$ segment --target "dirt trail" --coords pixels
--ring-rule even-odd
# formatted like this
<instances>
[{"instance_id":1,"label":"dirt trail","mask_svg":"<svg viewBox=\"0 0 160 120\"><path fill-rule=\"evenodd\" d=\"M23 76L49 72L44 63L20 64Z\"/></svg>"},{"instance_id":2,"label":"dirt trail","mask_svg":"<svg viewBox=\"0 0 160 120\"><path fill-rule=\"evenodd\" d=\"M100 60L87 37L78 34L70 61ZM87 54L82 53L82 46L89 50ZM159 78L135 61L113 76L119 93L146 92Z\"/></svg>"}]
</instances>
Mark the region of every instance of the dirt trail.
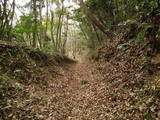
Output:
<instances>
[{"instance_id":1,"label":"dirt trail","mask_svg":"<svg viewBox=\"0 0 160 120\"><path fill-rule=\"evenodd\" d=\"M75 64L69 67L65 70L65 74L67 78L69 81L69 85L71 88L79 90L82 86L84 84L88 84L93 81L93 75L91 70L91 66L84 63L77 63L79 64Z\"/></svg>"},{"instance_id":2,"label":"dirt trail","mask_svg":"<svg viewBox=\"0 0 160 120\"><path fill-rule=\"evenodd\" d=\"M105 87L101 87L105 84L98 82L97 84L97 81L102 79L100 74L96 71L94 71L94 67L90 64L82 63L76 63L65 66L61 70L61 74L63 75L56 78L58 79L50 81L50 85L43 89L37 89L33 94L33 98L30 99L34 100L36 95L38 100L34 106L32 110L32 111L36 111L34 113L36 117L36 118L44 120L98 120L102 120L106 119L104 113L106 114L107 113L103 110L105 106L101 103L100 103L99 99L103 100L103 98L99 98L98 93L99 95L98 90L99 88L103 89Z\"/></svg>"}]
</instances>

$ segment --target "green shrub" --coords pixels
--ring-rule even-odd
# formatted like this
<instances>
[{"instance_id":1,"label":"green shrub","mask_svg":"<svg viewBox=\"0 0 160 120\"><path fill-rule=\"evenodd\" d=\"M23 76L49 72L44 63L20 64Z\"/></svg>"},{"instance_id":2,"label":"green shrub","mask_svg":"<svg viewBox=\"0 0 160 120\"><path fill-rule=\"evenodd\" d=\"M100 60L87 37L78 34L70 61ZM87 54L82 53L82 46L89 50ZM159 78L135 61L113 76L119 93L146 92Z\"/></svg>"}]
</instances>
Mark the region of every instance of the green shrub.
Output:
<instances>
[{"instance_id":1,"label":"green shrub","mask_svg":"<svg viewBox=\"0 0 160 120\"><path fill-rule=\"evenodd\" d=\"M42 51L46 53L50 53L57 52L57 50L54 44L50 42L45 42L43 47L41 48L37 48L37 50Z\"/></svg>"},{"instance_id":2,"label":"green shrub","mask_svg":"<svg viewBox=\"0 0 160 120\"><path fill-rule=\"evenodd\" d=\"M84 80L82 82L81 80L81 85L85 85L90 83L89 82Z\"/></svg>"},{"instance_id":3,"label":"green shrub","mask_svg":"<svg viewBox=\"0 0 160 120\"><path fill-rule=\"evenodd\" d=\"M9 81L10 79L6 74L0 73L0 90L8 90L9 86Z\"/></svg>"}]
</instances>

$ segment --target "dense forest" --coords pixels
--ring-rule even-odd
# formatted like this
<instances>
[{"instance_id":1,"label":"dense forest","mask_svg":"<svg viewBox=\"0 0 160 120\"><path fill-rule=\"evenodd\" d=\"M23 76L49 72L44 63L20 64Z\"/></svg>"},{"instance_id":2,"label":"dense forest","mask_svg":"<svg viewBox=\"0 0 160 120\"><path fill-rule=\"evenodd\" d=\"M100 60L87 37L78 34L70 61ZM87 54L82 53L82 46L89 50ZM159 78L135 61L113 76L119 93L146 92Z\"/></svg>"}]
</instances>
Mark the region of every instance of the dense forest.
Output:
<instances>
[{"instance_id":1,"label":"dense forest","mask_svg":"<svg viewBox=\"0 0 160 120\"><path fill-rule=\"evenodd\" d=\"M5 120L159 120L160 118L160 0L0 0L0 119Z\"/></svg>"},{"instance_id":2,"label":"dense forest","mask_svg":"<svg viewBox=\"0 0 160 120\"><path fill-rule=\"evenodd\" d=\"M105 42L109 40L113 40L116 35L114 31L118 28L126 26L131 24L136 27L138 25L139 32L138 36L141 40L145 37L145 33L149 32L153 34L152 37L158 37L158 28L159 20L158 22L159 5L159 1L153 0L137 0L133 1L115 0L107 0L109 1L101 0L98 1L94 0L89 0L84 2L83 0L72 1L56 0L58 1L48 0L32 0L24 2L19 2L15 0L1 0L0 8L1 16L1 21L0 25L1 27L1 31L0 39L4 41L9 41L14 42L20 45L28 46L40 50L51 53L56 51L62 54L66 54L66 46L68 42L72 43L69 48L73 48L73 52L80 50L80 46L86 46L87 48L94 49L100 46ZM25 5L20 5L23 3Z\"/></svg>"}]
</instances>

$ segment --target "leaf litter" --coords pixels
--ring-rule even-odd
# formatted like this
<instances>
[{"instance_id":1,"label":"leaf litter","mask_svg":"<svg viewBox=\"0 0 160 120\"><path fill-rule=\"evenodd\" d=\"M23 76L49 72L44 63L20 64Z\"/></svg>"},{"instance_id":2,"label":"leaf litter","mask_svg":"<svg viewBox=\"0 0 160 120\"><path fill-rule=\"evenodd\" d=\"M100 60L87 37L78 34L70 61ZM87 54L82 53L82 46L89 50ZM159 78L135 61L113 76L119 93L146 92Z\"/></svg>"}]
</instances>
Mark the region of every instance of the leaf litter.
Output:
<instances>
[{"instance_id":1,"label":"leaf litter","mask_svg":"<svg viewBox=\"0 0 160 120\"><path fill-rule=\"evenodd\" d=\"M132 40L125 40L123 34L118 36L114 42L109 42L97 51L98 52L94 62L90 63L87 62L83 63L74 62L66 58L63 58L57 55L47 55L39 52L17 47L17 46L0 43L0 53L1 51L0 59L1 73L0 92L0 119L5 120L79 120L151 120L156 120L160 119L160 112L159 87L160 83L158 70L157 69L157 65L153 64L151 58L147 57L149 43L137 44ZM6 83L6 88L2 82L7 79L10 83Z\"/></svg>"}]
</instances>

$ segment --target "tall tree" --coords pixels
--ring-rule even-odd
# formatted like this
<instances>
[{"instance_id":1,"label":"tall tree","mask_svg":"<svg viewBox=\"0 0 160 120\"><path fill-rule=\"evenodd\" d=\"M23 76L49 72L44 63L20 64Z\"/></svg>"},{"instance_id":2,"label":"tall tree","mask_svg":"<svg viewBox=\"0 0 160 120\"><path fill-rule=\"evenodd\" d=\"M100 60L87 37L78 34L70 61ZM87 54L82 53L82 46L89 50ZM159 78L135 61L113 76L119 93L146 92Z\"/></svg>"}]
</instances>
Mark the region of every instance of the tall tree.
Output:
<instances>
[{"instance_id":1,"label":"tall tree","mask_svg":"<svg viewBox=\"0 0 160 120\"><path fill-rule=\"evenodd\" d=\"M54 24L54 13L51 9L50 11L51 17L51 23L50 27L52 29L50 29L52 42L55 46L54 32L54 28L53 30Z\"/></svg>"},{"instance_id":2,"label":"tall tree","mask_svg":"<svg viewBox=\"0 0 160 120\"><path fill-rule=\"evenodd\" d=\"M37 24L38 26L37 21L37 0L32 0L33 4L33 8L34 20L34 25L33 38L33 46L32 44L33 48L36 48L37 44Z\"/></svg>"},{"instance_id":3,"label":"tall tree","mask_svg":"<svg viewBox=\"0 0 160 120\"><path fill-rule=\"evenodd\" d=\"M1 32L0 36L0 40L11 40L11 33L13 20L15 11L15 0L11 1L13 2L11 4L9 0L0 0L0 34Z\"/></svg>"},{"instance_id":4,"label":"tall tree","mask_svg":"<svg viewBox=\"0 0 160 120\"><path fill-rule=\"evenodd\" d=\"M97 18L93 13L92 15L92 13L88 7L87 7L83 1L84 0L79 0L80 4L81 7L86 15L87 15L94 25L98 27L102 32L106 34L109 38L110 39L112 40L114 36L114 34L107 29Z\"/></svg>"},{"instance_id":5,"label":"tall tree","mask_svg":"<svg viewBox=\"0 0 160 120\"><path fill-rule=\"evenodd\" d=\"M44 6L44 2L45 1L41 0L39 2L39 15L40 21L39 19L40 27L39 40L40 48L44 47L43 46L43 41L42 41L44 37L44 33L42 21L43 21L42 14L42 10Z\"/></svg>"},{"instance_id":6,"label":"tall tree","mask_svg":"<svg viewBox=\"0 0 160 120\"><path fill-rule=\"evenodd\" d=\"M69 14L67 14L66 17L67 21L66 19L65 27L64 40L62 44L62 51L61 49L62 54L66 54L66 45L68 37L68 33L69 19Z\"/></svg>"},{"instance_id":7,"label":"tall tree","mask_svg":"<svg viewBox=\"0 0 160 120\"><path fill-rule=\"evenodd\" d=\"M46 0L46 22L45 35L45 40L47 40L47 33L48 27L49 15L49 2L50 1Z\"/></svg>"},{"instance_id":8,"label":"tall tree","mask_svg":"<svg viewBox=\"0 0 160 120\"><path fill-rule=\"evenodd\" d=\"M64 0L61 0L61 9L58 20L58 25L56 35L56 43L57 51L60 47L61 43L61 30L63 17L64 12L63 14L64 10Z\"/></svg>"}]
</instances>

